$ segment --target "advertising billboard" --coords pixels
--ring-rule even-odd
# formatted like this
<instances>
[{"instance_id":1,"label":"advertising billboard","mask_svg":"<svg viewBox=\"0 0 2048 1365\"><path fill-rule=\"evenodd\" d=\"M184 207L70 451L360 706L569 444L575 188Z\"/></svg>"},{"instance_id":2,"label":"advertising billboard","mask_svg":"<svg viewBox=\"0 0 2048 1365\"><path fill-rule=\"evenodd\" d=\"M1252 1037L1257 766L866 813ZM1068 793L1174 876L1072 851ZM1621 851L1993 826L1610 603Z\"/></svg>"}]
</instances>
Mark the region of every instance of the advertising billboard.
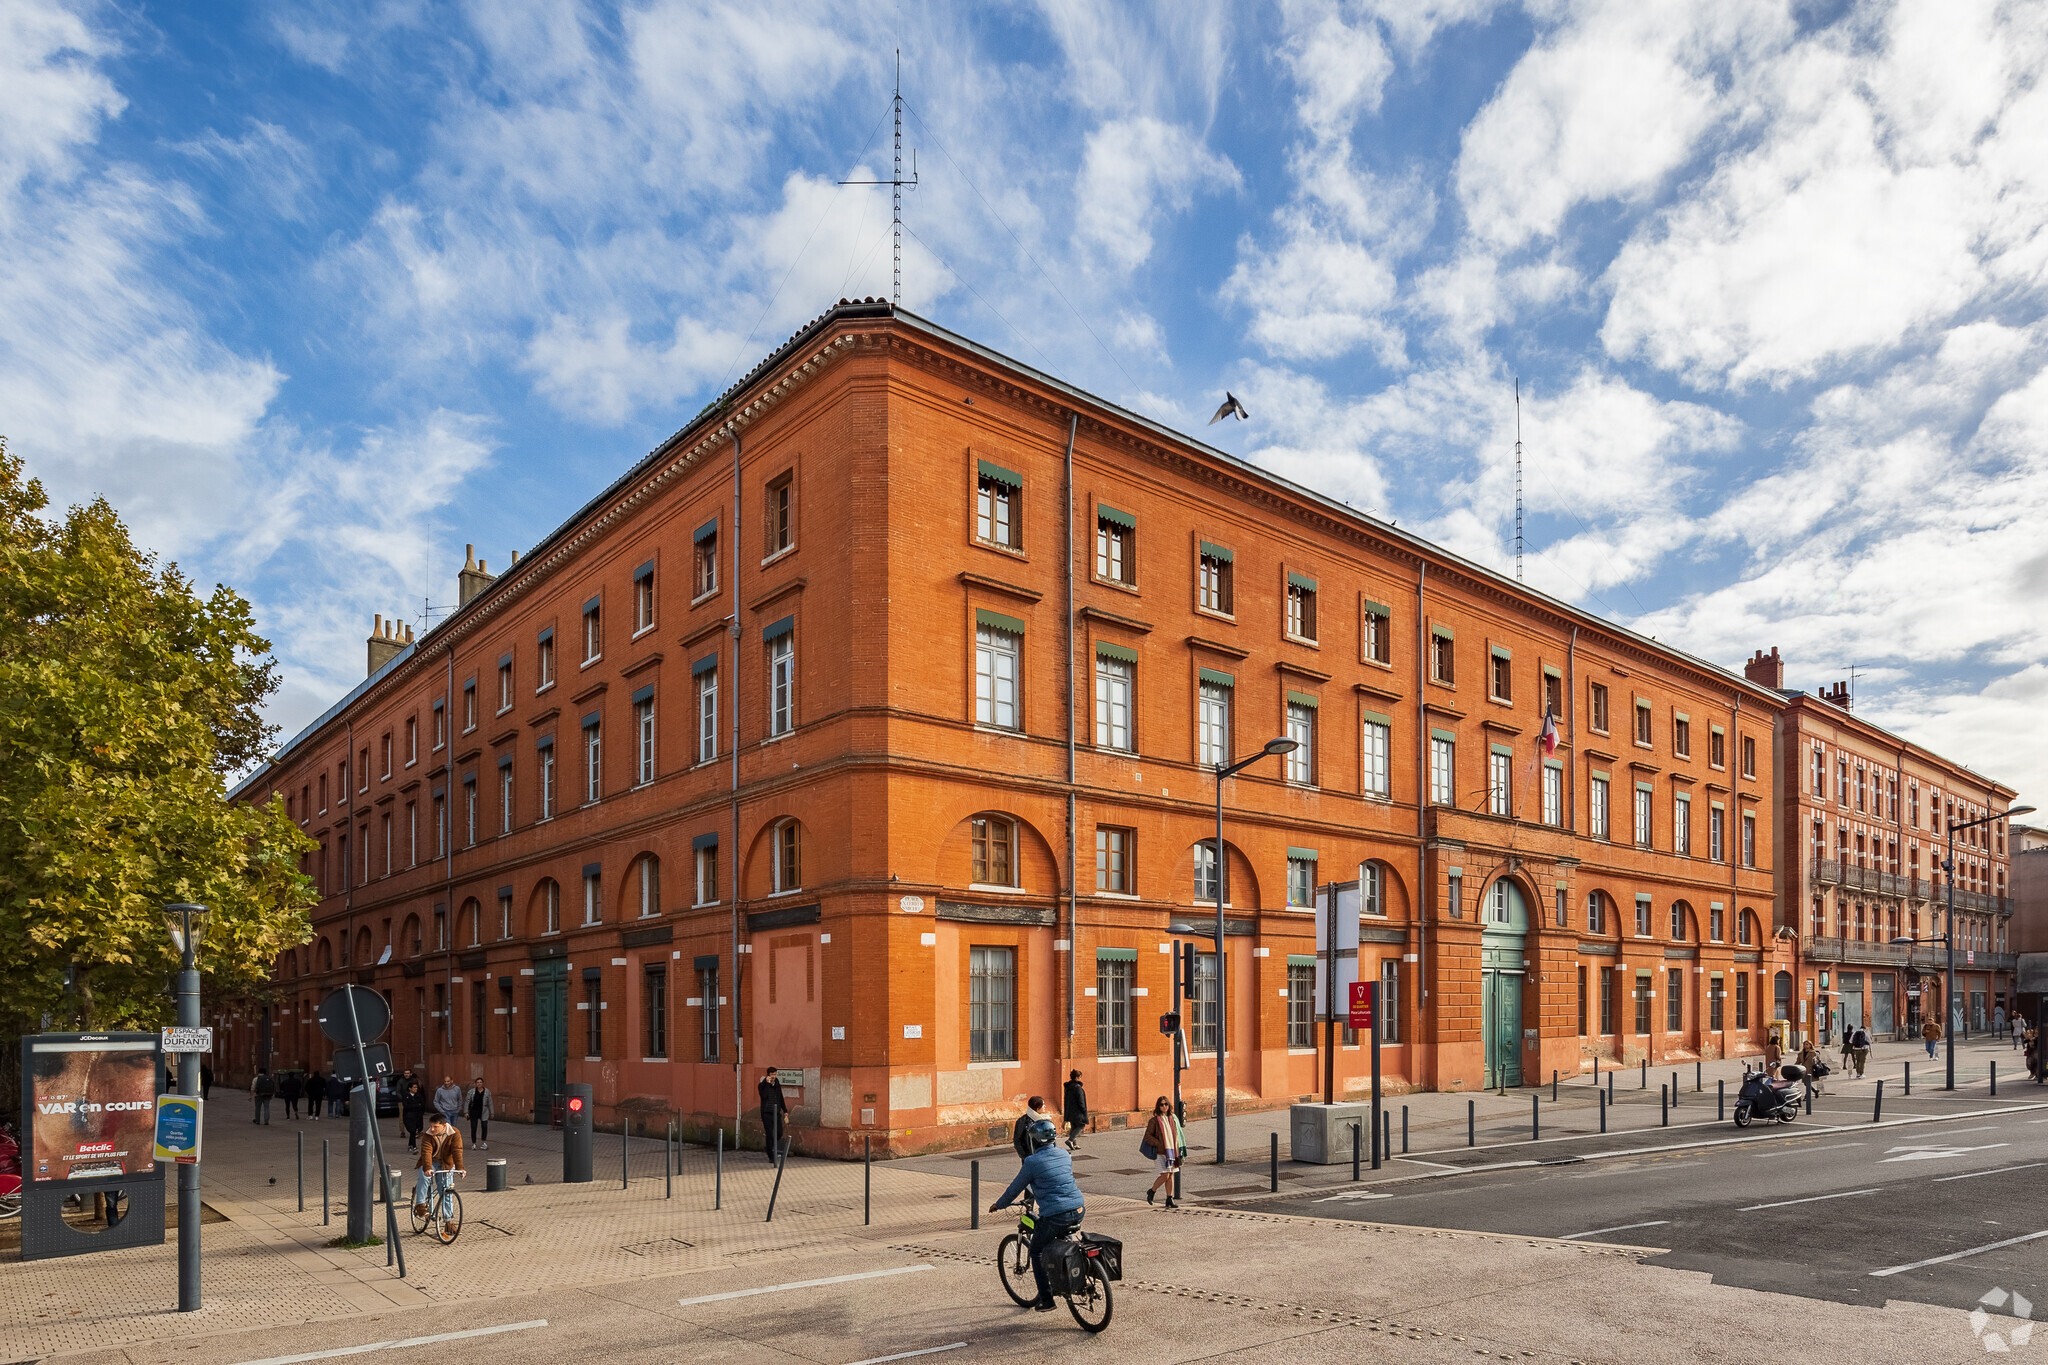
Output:
<instances>
[{"instance_id":1,"label":"advertising billboard","mask_svg":"<svg viewBox=\"0 0 2048 1365\"><path fill-rule=\"evenodd\" d=\"M156 1100L162 1087L160 1039L155 1033L37 1035L25 1039L24 1078L31 1146L23 1162L25 1178L38 1184L95 1181L161 1173L155 1153Z\"/></svg>"}]
</instances>

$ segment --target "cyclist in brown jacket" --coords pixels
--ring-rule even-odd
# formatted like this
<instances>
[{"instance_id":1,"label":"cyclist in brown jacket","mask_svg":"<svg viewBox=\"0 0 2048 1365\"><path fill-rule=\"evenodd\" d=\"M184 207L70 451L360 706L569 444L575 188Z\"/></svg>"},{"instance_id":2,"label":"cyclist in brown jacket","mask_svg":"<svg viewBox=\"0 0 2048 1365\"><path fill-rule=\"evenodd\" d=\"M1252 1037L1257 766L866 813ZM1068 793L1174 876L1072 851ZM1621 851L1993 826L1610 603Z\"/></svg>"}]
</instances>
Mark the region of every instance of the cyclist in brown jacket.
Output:
<instances>
[{"instance_id":1,"label":"cyclist in brown jacket","mask_svg":"<svg viewBox=\"0 0 2048 1365\"><path fill-rule=\"evenodd\" d=\"M451 1171L465 1175L463 1139L445 1115L436 1110L419 1142L414 1213L422 1218L429 1214L429 1193L433 1174L438 1171Z\"/></svg>"}]
</instances>

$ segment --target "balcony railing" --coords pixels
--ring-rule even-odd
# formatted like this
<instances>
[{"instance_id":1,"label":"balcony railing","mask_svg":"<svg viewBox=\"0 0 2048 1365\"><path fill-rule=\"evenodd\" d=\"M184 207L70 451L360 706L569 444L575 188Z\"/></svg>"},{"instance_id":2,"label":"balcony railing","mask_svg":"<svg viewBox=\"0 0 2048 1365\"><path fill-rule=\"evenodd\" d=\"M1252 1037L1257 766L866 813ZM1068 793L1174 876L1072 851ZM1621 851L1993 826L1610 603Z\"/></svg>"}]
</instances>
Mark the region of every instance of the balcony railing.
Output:
<instances>
[{"instance_id":1,"label":"balcony railing","mask_svg":"<svg viewBox=\"0 0 2048 1365\"><path fill-rule=\"evenodd\" d=\"M1844 859L1816 859L1810 866L1810 879L1813 884L1919 901L1945 903L1946 897L1941 883L1936 879L1889 873L1873 867L1863 867ZM2010 898L1960 890L1955 893L1955 903L1958 910L2004 914L2010 913Z\"/></svg>"},{"instance_id":2,"label":"balcony railing","mask_svg":"<svg viewBox=\"0 0 2048 1365\"><path fill-rule=\"evenodd\" d=\"M1832 936L1812 936L1807 941L1805 955L1809 960L1902 969L1911 966L1928 973L1940 973L1947 962L1946 945L1910 945ZM2016 954L1976 951L1971 963L1968 950L1958 948L1955 961L1959 970L1975 972L2010 972L2016 968Z\"/></svg>"}]
</instances>

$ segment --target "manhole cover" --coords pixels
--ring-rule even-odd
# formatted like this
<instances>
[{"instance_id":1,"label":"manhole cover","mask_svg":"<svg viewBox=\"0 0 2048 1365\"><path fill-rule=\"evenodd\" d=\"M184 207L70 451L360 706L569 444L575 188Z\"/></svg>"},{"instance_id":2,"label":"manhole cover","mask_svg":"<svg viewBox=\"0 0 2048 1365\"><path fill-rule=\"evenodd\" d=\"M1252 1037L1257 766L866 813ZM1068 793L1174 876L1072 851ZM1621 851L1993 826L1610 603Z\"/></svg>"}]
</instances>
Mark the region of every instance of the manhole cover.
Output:
<instances>
[{"instance_id":1,"label":"manhole cover","mask_svg":"<svg viewBox=\"0 0 2048 1365\"><path fill-rule=\"evenodd\" d=\"M664 1254L693 1249L694 1244L673 1237L622 1246L624 1251L643 1257Z\"/></svg>"}]
</instances>

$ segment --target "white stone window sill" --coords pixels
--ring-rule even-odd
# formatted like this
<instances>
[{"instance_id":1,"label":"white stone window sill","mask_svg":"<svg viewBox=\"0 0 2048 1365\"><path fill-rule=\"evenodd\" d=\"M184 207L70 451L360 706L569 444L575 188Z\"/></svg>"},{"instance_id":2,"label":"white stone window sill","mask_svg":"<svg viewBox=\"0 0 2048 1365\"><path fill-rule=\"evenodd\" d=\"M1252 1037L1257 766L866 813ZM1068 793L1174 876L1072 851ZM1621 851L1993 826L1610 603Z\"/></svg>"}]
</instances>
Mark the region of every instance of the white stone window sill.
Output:
<instances>
[{"instance_id":1,"label":"white stone window sill","mask_svg":"<svg viewBox=\"0 0 2048 1365\"><path fill-rule=\"evenodd\" d=\"M550 679L536 687L535 692L536 696L553 689L556 684L554 680Z\"/></svg>"},{"instance_id":2,"label":"white stone window sill","mask_svg":"<svg viewBox=\"0 0 2048 1365\"><path fill-rule=\"evenodd\" d=\"M800 894L803 888L801 887L781 889L770 892L769 898L773 898Z\"/></svg>"},{"instance_id":3,"label":"white stone window sill","mask_svg":"<svg viewBox=\"0 0 2048 1365\"><path fill-rule=\"evenodd\" d=\"M996 1061L985 1061L971 1062L967 1064L967 1069L971 1071L980 1070L991 1070L1014 1069L1021 1067L1021 1061L1015 1060L1000 1060Z\"/></svg>"},{"instance_id":4,"label":"white stone window sill","mask_svg":"<svg viewBox=\"0 0 2048 1365\"><path fill-rule=\"evenodd\" d=\"M720 595L718 585L714 584L703 592L691 599L689 606L693 609Z\"/></svg>"},{"instance_id":5,"label":"white stone window sill","mask_svg":"<svg viewBox=\"0 0 2048 1365\"><path fill-rule=\"evenodd\" d=\"M1135 901L1143 898L1134 893L1098 889L1094 894L1094 898L1105 899L1113 899Z\"/></svg>"},{"instance_id":6,"label":"white stone window sill","mask_svg":"<svg viewBox=\"0 0 2048 1365\"><path fill-rule=\"evenodd\" d=\"M603 1059L601 1055L587 1055L582 1059L587 1062L601 1062Z\"/></svg>"},{"instance_id":7,"label":"white stone window sill","mask_svg":"<svg viewBox=\"0 0 2048 1365\"><path fill-rule=\"evenodd\" d=\"M1028 894L1028 889L1020 886L1011 886L994 884L970 883L969 889L973 891L1017 895Z\"/></svg>"},{"instance_id":8,"label":"white stone window sill","mask_svg":"<svg viewBox=\"0 0 2048 1365\"><path fill-rule=\"evenodd\" d=\"M1292 1048L1288 1049L1288 1056L1312 1056L1317 1055L1318 1049L1311 1047L1309 1048Z\"/></svg>"},{"instance_id":9,"label":"white stone window sill","mask_svg":"<svg viewBox=\"0 0 2048 1365\"><path fill-rule=\"evenodd\" d=\"M656 628L655 623L650 623L635 630L629 638L631 640L637 640L653 632Z\"/></svg>"},{"instance_id":10,"label":"white stone window sill","mask_svg":"<svg viewBox=\"0 0 2048 1365\"><path fill-rule=\"evenodd\" d=\"M600 654L593 656L587 657L580 662L579 669L586 669L602 661L603 656Z\"/></svg>"},{"instance_id":11,"label":"white stone window sill","mask_svg":"<svg viewBox=\"0 0 2048 1365\"><path fill-rule=\"evenodd\" d=\"M1135 1055L1116 1055L1104 1056L1098 1055L1096 1061L1100 1064L1130 1063L1136 1060Z\"/></svg>"},{"instance_id":12,"label":"white stone window sill","mask_svg":"<svg viewBox=\"0 0 2048 1365\"><path fill-rule=\"evenodd\" d=\"M1319 649L1319 641L1313 638L1297 635L1290 632L1285 632L1282 637L1288 642Z\"/></svg>"},{"instance_id":13,"label":"white stone window sill","mask_svg":"<svg viewBox=\"0 0 2048 1365\"><path fill-rule=\"evenodd\" d=\"M759 561L760 565L764 567L794 552L797 545L793 542Z\"/></svg>"}]
</instances>

